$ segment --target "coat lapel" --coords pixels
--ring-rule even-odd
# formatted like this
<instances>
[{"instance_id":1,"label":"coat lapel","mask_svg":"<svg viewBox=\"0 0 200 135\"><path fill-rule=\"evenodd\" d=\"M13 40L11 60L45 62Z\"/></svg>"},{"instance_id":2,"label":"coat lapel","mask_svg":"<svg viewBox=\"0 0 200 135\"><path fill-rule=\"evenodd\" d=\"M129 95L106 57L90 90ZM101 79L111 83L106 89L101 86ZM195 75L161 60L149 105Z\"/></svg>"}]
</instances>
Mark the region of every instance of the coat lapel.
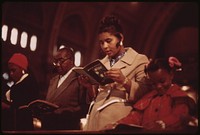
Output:
<instances>
[{"instance_id":1,"label":"coat lapel","mask_svg":"<svg viewBox=\"0 0 200 135\"><path fill-rule=\"evenodd\" d=\"M59 75L58 75L54 77L51 81L49 85L48 92L46 98L46 100L51 102L54 97L56 91L59 78Z\"/></svg>"},{"instance_id":2,"label":"coat lapel","mask_svg":"<svg viewBox=\"0 0 200 135\"><path fill-rule=\"evenodd\" d=\"M125 55L118 61L113 65L113 68L122 68L124 69L121 70L124 75L127 76L130 74L130 69L128 69L133 67L130 67L135 59L137 54L139 54L134 51L134 50L130 48L126 48L126 52L127 51ZM127 67L125 68L122 67Z\"/></svg>"},{"instance_id":3,"label":"coat lapel","mask_svg":"<svg viewBox=\"0 0 200 135\"><path fill-rule=\"evenodd\" d=\"M65 80L60 86L60 87L57 88L58 92L57 91L56 96L60 95L71 83L75 78L76 80L76 77L74 73L72 71L67 78Z\"/></svg>"},{"instance_id":4,"label":"coat lapel","mask_svg":"<svg viewBox=\"0 0 200 135\"><path fill-rule=\"evenodd\" d=\"M112 68L116 68L117 66L117 68L121 68L126 65L131 65L133 62L135 58L135 57L138 53L131 48L125 48L125 49L127 52L121 59L114 64ZM111 68L110 65L109 57L107 56L106 56L100 61L107 67L105 68L109 69Z\"/></svg>"},{"instance_id":5,"label":"coat lapel","mask_svg":"<svg viewBox=\"0 0 200 135\"><path fill-rule=\"evenodd\" d=\"M52 103L57 97L58 99L58 97L63 91L67 89L67 88L71 83L74 79L76 79L75 73L73 72L72 71L69 75L64 81L58 88L57 88L58 79L60 78L54 78L57 79L57 82L55 79L55 82L52 86L51 92L50 95L51 98L50 99Z\"/></svg>"}]
</instances>

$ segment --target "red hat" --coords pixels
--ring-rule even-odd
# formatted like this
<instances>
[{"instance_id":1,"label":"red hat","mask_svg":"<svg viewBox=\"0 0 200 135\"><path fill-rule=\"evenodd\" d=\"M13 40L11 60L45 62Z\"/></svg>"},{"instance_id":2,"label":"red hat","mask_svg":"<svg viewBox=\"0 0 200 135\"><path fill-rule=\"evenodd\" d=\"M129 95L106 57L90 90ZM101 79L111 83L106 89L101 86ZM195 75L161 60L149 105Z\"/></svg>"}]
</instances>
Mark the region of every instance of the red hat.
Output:
<instances>
[{"instance_id":1,"label":"red hat","mask_svg":"<svg viewBox=\"0 0 200 135\"><path fill-rule=\"evenodd\" d=\"M26 70L27 70L28 65L28 61L26 56L20 53L17 53L13 54L13 56L9 59L8 63L12 63L19 66L20 67Z\"/></svg>"}]
</instances>

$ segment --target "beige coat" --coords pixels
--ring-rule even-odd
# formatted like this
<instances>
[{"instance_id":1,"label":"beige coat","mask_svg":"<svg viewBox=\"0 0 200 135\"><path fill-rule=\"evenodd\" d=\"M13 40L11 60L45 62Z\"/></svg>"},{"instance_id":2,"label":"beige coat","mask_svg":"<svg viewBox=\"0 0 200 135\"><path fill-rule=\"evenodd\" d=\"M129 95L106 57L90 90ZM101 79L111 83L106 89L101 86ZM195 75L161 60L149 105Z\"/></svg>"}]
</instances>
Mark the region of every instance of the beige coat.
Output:
<instances>
[{"instance_id":1,"label":"beige coat","mask_svg":"<svg viewBox=\"0 0 200 135\"><path fill-rule=\"evenodd\" d=\"M115 82L116 83L109 84L105 86L99 86L99 90L101 90L98 95L95 101L89 114L88 122L84 128L84 130L94 131L101 130L108 124L111 123L115 122L129 114L132 109L131 103L127 102L128 101L132 101L138 98L144 94L143 90L138 88L143 88L138 86L143 83L140 83L145 74L144 71L144 65L148 63L148 59L145 55L139 54L131 48L125 48L126 52L124 56L118 61L114 64L112 68L119 68L126 67L121 70L124 75L130 79L131 79L131 88L130 93L127 93L125 89L122 85ZM110 66L110 62L108 56L107 56L100 61L109 69L111 68ZM119 92L122 92L121 96L116 96L114 94L112 97L112 93L116 93L116 92L120 95ZM122 97L123 93L125 93L126 97Z\"/></svg>"}]
</instances>

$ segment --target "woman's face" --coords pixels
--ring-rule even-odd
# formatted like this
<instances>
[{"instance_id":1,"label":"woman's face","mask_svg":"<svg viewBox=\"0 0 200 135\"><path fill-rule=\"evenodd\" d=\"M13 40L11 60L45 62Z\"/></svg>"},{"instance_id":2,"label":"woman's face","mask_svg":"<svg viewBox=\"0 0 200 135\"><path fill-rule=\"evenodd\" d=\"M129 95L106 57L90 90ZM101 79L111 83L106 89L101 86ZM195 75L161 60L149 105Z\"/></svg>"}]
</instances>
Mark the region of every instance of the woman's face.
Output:
<instances>
[{"instance_id":1,"label":"woman's face","mask_svg":"<svg viewBox=\"0 0 200 135\"><path fill-rule=\"evenodd\" d=\"M117 46L117 43L118 45L120 41L119 40L116 36L113 35L108 32L102 32L104 33L100 33L99 36L99 44L104 52L110 57L116 57L120 51L121 47L122 46Z\"/></svg>"},{"instance_id":2,"label":"woman's face","mask_svg":"<svg viewBox=\"0 0 200 135\"><path fill-rule=\"evenodd\" d=\"M165 93L165 91L169 89L172 83L173 75L174 74L170 73L163 69L160 69L154 72L149 72L148 74L152 82L154 88L160 93Z\"/></svg>"},{"instance_id":3,"label":"woman's face","mask_svg":"<svg viewBox=\"0 0 200 135\"><path fill-rule=\"evenodd\" d=\"M9 62L8 66L10 74L11 79L15 82L19 81L23 74L22 72L22 68L21 68L18 66L14 64L10 63Z\"/></svg>"}]
</instances>

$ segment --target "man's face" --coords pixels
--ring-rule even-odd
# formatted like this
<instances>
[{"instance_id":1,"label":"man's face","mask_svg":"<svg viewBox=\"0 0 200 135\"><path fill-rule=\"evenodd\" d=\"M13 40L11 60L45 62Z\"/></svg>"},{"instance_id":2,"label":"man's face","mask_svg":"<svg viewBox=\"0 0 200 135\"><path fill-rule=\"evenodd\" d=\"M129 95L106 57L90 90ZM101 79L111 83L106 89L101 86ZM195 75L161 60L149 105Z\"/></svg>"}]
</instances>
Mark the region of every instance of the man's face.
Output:
<instances>
[{"instance_id":1,"label":"man's face","mask_svg":"<svg viewBox=\"0 0 200 135\"><path fill-rule=\"evenodd\" d=\"M55 55L54 60L54 66L56 66L57 71L60 75L64 75L65 74L72 68L73 62L70 57L68 53L64 51L60 51L62 52L59 52Z\"/></svg>"}]
</instances>

